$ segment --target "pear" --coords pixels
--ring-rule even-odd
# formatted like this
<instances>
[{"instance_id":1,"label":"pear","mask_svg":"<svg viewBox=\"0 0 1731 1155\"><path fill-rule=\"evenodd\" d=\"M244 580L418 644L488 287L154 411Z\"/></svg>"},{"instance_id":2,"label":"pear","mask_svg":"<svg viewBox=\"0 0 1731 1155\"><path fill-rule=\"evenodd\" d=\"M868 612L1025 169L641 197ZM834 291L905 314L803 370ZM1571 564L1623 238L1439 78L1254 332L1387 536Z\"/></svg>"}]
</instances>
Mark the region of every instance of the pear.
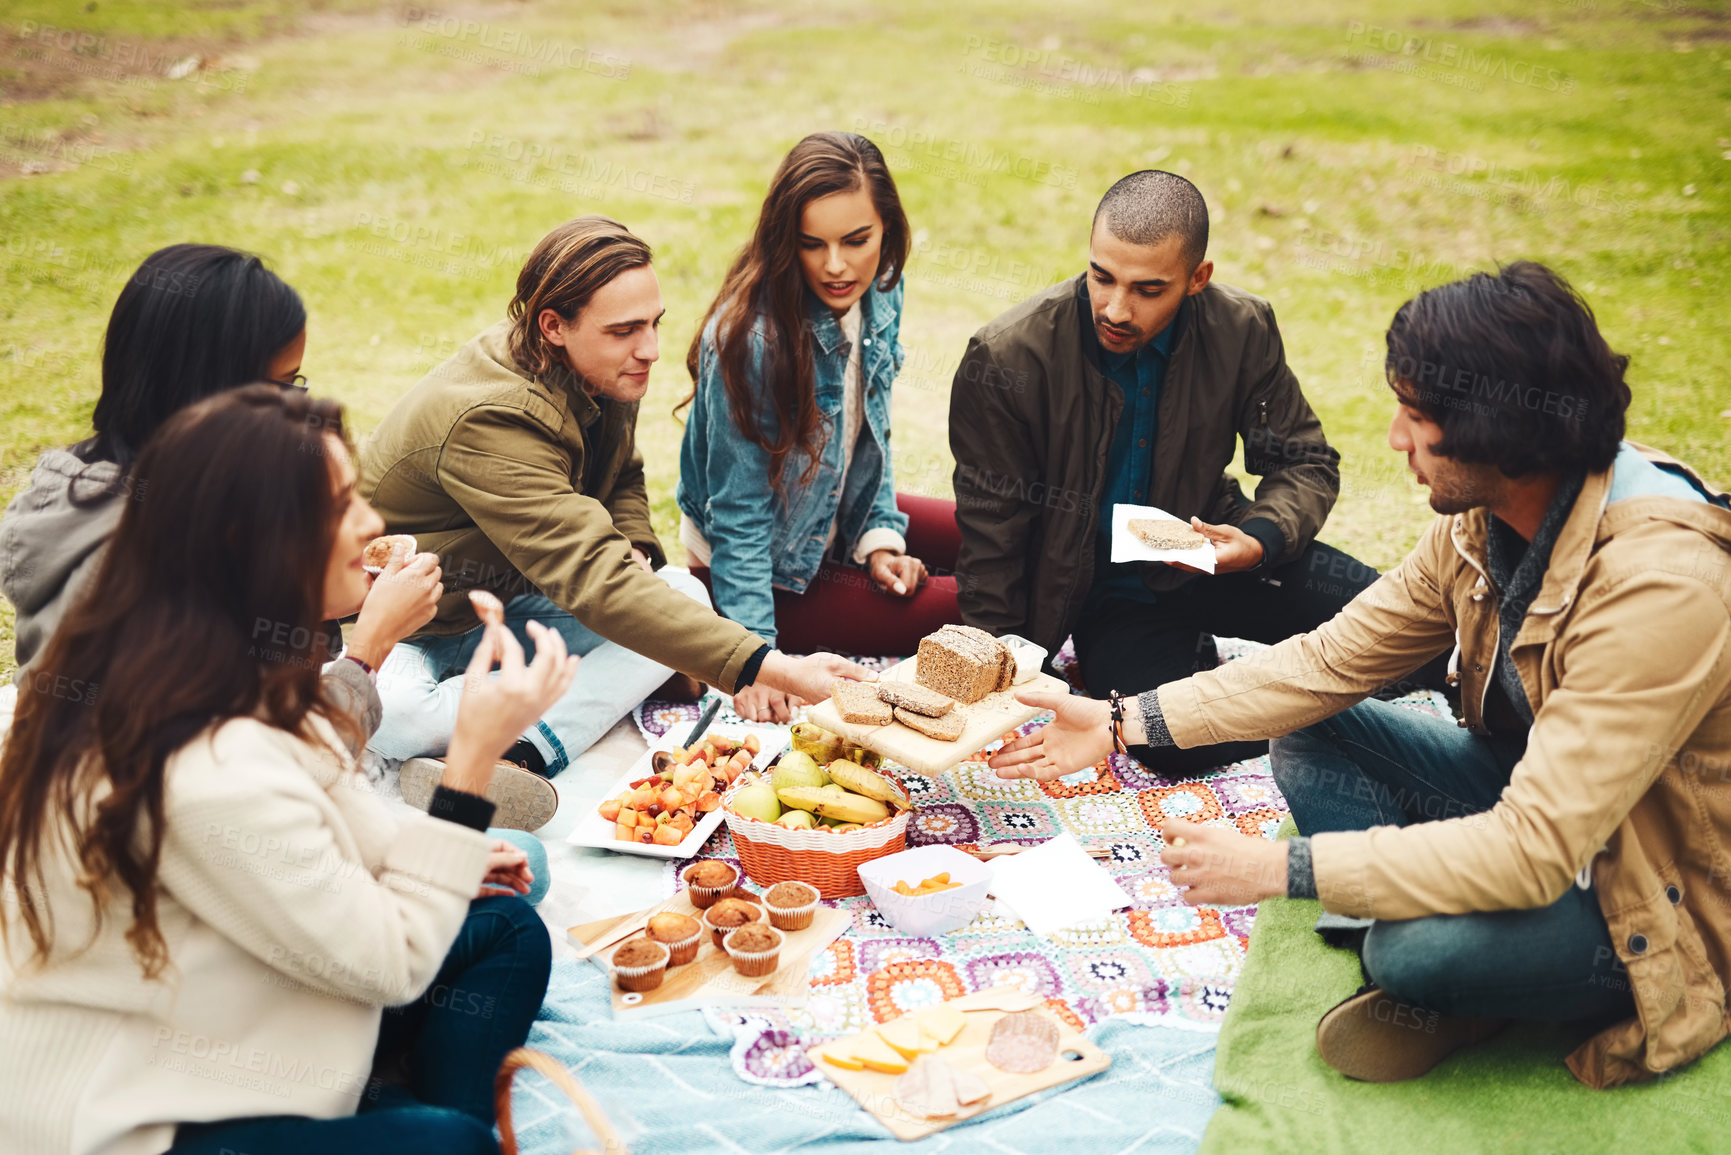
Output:
<instances>
[{"instance_id":1,"label":"pear","mask_svg":"<svg viewBox=\"0 0 1731 1155\"><path fill-rule=\"evenodd\" d=\"M835 783L852 792L869 798L889 803L898 810L910 808L910 802L902 789L879 772L853 761L838 759L828 766L827 773Z\"/></svg>"},{"instance_id":2,"label":"pear","mask_svg":"<svg viewBox=\"0 0 1731 1155\"><path fill-rule=\"evenodd\" d=\"M799 809L787 809L775 823L779 826L790 829L812 829L818 824L811 812Z\"/></svg>"},{"instance_id":3,"label":"pear","mask_svg":"<svg viewBox=\"0 0 1731 1155\"><path fill-rule=\"evenodd\" d=\"M791 751L782 755L773 772L771 780L773 786L777 791L791 787L821 787L830 784L831 778L810 755L797 751Z\"/></svg>"},{"instance_id":4,"label":"pear","mask_svg":"<svg viewBox=\"0 0 1731 1155\"><path fill-rule=\"evenodd\" d=\"M844 823L868 824L879 821L889 816L890 810L883 802L852 793L836 785L821 787L791 787L777 792L779 800L785 805L812 812L820 817L836 819Z\"/></svg>"},{"instance_id":5,"label":"pear","mask_svg":"<svg viewBox=\"0 0 1731 1155\"><path fill-rule=\"evenodd\" d=\"M832 733L813 723L805 722L792 726L791 741L793 750L809 757L820 766L843 754L844 741L840 736Z\"/></svg>"},{"instance_id":6,"label":"pear","mask_svg":"<svg viewBox=\"0 0 1731 1155\"><path fill-rule=\"evenodd\" d=\"M776 822L782 816L782 806L775 790L768 782L756 781L739 788L732 797L730 807L735 813L769 822Z\"/></svg>"}]
</instances>

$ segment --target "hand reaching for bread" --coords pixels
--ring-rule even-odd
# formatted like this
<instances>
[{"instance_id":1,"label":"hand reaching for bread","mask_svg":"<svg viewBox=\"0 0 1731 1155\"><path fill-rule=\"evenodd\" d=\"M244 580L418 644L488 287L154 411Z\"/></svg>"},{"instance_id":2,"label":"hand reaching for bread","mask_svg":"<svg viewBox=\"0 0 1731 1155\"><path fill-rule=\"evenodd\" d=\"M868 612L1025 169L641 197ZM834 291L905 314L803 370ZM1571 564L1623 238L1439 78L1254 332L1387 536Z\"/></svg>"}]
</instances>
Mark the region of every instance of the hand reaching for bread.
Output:
<instances>
[{"instance_id":1,"label":"hand reaching for bread","mask_svg":"<svg viewBox=\"0 0 1731 1155\"><path fill-rule=\"evenodd\" d=\"M374 669L380 669L393 646L403 638L412 635L433 618L443 591L439 556L431 553L413 553L407 543L413 538L390 538L393 547L380 573L373 577L371 587L363 602L346 648Z\"/></svg>"},{"instance_id":2,"label":"hand reaching for bread","mask_svg":"<svg viewBox=\"0 0 1731 1155\"><path fill-rule=\"evenodd\" d=\"M836 654L819 652L796 659L773 649L762 663L754 685L776 690L809 702L824 701L830 696L829 684L837 677L863 681L876 681L876 673Z\"/></svg>"}]
</instances>

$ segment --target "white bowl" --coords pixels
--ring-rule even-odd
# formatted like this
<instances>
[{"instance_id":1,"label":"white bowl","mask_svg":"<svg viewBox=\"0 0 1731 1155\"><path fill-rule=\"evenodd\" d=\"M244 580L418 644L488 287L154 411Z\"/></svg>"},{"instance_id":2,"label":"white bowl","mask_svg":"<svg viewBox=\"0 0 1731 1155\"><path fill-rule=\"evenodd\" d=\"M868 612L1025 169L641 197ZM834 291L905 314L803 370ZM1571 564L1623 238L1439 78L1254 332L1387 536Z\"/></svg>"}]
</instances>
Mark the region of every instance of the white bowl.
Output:
<instances>
[{"instance_id":1,"label":"white bowl","mask_svg":"<svg viewBox=\"0 0 1731 1155\"><path fill-rule=\"evenodd\" d=\"M1047 657L1047 650L1026 639L1014 634L999 635L999 640L1010 648L1017 665L1017 670L1013 684L1021 685L1033 679L1042 669Z\"/></svg>"},{"instance_id":2,"label":"white bowl","mask_svg":"<svg viewBox=\"0 0 1731 1155\"><path fill-rule=\"evenodd\" d=\"M930 845L875 859L860 866L858 872L868 894L885 918L898 932L916 937L938 936L971 924L985 902L993 874L987 864L947 845ZM916 887L922 880L947 871L959 887L913 898L894 892L893 885L900 880Z\"/></svg>"}]
</instances>

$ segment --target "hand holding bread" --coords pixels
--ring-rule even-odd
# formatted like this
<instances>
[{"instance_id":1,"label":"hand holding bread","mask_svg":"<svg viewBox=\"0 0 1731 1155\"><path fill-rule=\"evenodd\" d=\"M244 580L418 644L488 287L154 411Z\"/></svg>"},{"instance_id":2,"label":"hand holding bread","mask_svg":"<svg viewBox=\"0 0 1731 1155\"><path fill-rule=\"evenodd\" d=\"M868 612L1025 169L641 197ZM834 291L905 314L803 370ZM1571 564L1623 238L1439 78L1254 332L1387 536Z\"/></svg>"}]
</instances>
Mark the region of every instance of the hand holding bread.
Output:
<instances>
[{"instance_id":1,"label":"hand holding bread","mask_svg":"<svg viewBox=\"0 0 1731 1155\"><path fill-rule=\"evenodd\" d=\"M403 534L373 540L363 555L363 567L373 571L366 558L378 559L380 542L389 544L351 632L348 650L377 670L396 643L426 625L433 617L444 591L439 557L433 553L414 553L414 539Z\"/></svg>"}]
</instances>

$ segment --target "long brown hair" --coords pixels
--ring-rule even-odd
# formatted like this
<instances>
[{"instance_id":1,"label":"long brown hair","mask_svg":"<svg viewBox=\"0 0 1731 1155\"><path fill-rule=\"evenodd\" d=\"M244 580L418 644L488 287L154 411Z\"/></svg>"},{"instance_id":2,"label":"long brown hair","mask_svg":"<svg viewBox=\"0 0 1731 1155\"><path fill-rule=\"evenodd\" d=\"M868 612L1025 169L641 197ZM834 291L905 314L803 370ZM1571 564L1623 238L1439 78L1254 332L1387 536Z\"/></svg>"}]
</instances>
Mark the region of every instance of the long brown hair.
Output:
<instances>
[{"instance_id":1,"label":"long brown hair","mask_svg":"<svg viewBox=\"0 0 1731 1155\"><path fill-rule=\"evenodd\" d=\"M132 919L125 938L148 978L158 976L169 961L156 916L156 878L164 837L164 777L167 758L217 721L251 716L291 733L308 734L309 715L320 714L344 736L358 737L355 722L320 695L320 672L328 656L321 626L326 568L339 523L325 436L344 437L340 405L270 385L248 385L197 403L167 421L138 456L126 506L95 578L62 622L21 686L15 722L0 759L0 867L11 884L38 958L46 959L53 944L53 915L41 900L44 843L70 846L80 886L91 895L99 924L111 880L130 891Z\"/></svg>"},{"instance_id":2,"label":"long brown hair","mask_svg":"<svg viewBox=\"0 0 1731 1155\"><path fill-rule=\"evenodd\" d=\"M519 273L515 294L507 312L513 323L509 336L509 352L518 366L536 380L562 381L572 376L563 352L549 344L540 329L539 315L551 307L567 324L573 321L595 292L626 271L651 264L651 247L616 220L604 216L592 215L572 219L549 232L536 246Z\"/></svg>"},{"instance_id":3,"label":"long brown hair","mask_svg":"<svg viewBox=\"0 0 1731 1155\"><path fill-rule=\"evenodd\" d=\"M855 133L821 132L805 136L785 157L770 184L752 238L735 259L689 347L686 364L693 381L693 392L675 410L675 415L695 400L702 337L712 318L716 318L719 363L735 429L769 455L769 479L779 490L785 461L796 448L811 461L802 480L812 477L822 445L821 422L816 400L811 335L805 320L805 281L798 252L802 213L807 203L825 196L867 188L884 228L875 280L880 290L892 289L900 279L909 250L909 227L896 187L879 149L869 139ZM760 404L751 379L751 328L758 315L764 320L766 357L762 370L775 420L773 437L759 423Z\"/></svg>"}]
</instances>

